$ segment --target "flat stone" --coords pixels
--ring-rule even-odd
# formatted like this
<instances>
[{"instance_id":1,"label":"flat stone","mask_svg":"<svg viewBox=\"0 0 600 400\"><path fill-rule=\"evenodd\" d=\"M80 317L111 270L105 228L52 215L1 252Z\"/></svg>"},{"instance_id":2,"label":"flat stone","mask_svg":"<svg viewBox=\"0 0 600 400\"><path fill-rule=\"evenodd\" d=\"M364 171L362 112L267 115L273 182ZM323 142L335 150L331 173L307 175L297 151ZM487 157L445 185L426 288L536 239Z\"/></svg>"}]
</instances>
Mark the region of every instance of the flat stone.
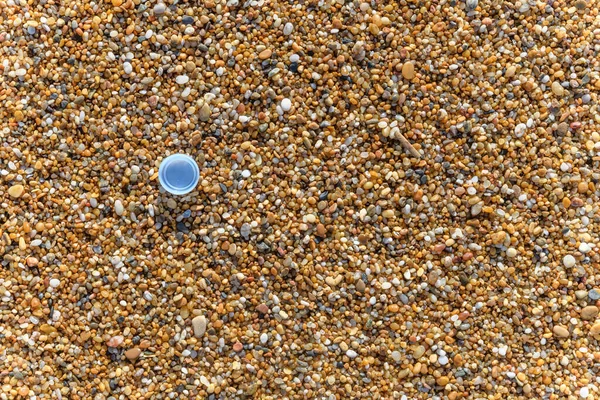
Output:
<instances>
[{"instance_id":1,"label":"flat stone","mask_svg":"<svg viewBox=\"0 0 600 400\"><path fill-rule=\"evenodd\" d=\"M11 197L16 198L20 198L24 191L24 186L20 184L17 184L12 186L8 189L8 193Z\"/></svg>"},{"instance_id":2,"label":"flat stone","mask_svg":"<svg viewBox=\"0 0 600 400\"><path fill-rule=\"evenodd\" d=\"M563 259L563 265L568 268L573 268L571 267L575 266L576 261L574 257L571 255L565 255Z\"/></svg>"},{"instance_id":3,"label":"flat stone","mask_svg":"<svg viewBox=\"0 0 600 400\"><path fill-rule=\"evenodd\" d=\"M552 83L551 88L553 93L558 96L563 96L565 91L564 90L564 89L559 82L556 81Z\"/></svg>"},{"instance_id":4,"label":"flat stone","mask_svg":"<svg viewBox=\"0 0 600 400\"><path fill-rule=\"evenodd\" d=\"M126 351L124 354L127 359L132 361L137 359L140 355L141 353L141 349L136 347L134 348L132 348Z\"/></svg>"},{"instance_id":5,"label":"flat stone","mask_svg":"<svg viewBox=\"0 0 600 400\"><path fill-rule=\"evenodd\" d=\"M266 304L262 303L263 304L259 304L256 308L256 312L257 311L263 314L267 314L270 311L268 306Z\"/></svg>"},{"instance_id":6,"label":"flat stone","mask_svg":"<svg viewBox=\"0 0 600 400\"><path fill-rule=\"evenodd\" d=\"M201 315L202 316L197 316L193 318L192 323L194 334L196 338L201 338L204 334L206 331L207 325L207 321L206 317Z\"/></svg>"},{"instance_id":7,"label":"flat stone","mask_svg":"<svg viewBox=\"0 0 600 400\"><path fill-rule=\"evenodd\" d=\"M594 318L598 315L599 311L598 307L592 305L584 307L581 311L581 318L585 320L590 320Z\"/></svg>"},{"instance_id":8,"label":"flat stone","mask_svg":"<svg viewBox=\"0 0 600 400\"><path fill-rule=\"evenodd\" d=\"M272 50L268 49L265 49L259 53L258 57L262 60L270 58L272 54Z\"/></svg>"},{"instance_id":9,"label":"flat stone","mask_svg":"<svg viewBox=\"0 0 600 400\"><path fill-rule=\"evenodd\" d=\"M555 325L553 328L553 332L556 337L563 338L567 338L571 335L570 334L567 328L559 325Z\"/></svg>"},{"instance_id":10,"label":"flat stone","mask_svg":"<svg viewBox=\"0 0 600 400\"><path fill-rule=\"evenodd\" d=\"M124 342L124 337L120 335L118 335L110 338L106 343L107 346L110 347L117 347Z\"/></svg>"},{"instance_id":11,"label":"flat stone","mask_svg":"<svg viewBox=\"0 0 600 400\"><path fill-rule=\"evenodd\" d=\"M413 355L414 359L418 360L419 359L423 356L426 350L424 346L420 345L416 347L415 347L413 351Z\"/></svg>"}]
</instances>

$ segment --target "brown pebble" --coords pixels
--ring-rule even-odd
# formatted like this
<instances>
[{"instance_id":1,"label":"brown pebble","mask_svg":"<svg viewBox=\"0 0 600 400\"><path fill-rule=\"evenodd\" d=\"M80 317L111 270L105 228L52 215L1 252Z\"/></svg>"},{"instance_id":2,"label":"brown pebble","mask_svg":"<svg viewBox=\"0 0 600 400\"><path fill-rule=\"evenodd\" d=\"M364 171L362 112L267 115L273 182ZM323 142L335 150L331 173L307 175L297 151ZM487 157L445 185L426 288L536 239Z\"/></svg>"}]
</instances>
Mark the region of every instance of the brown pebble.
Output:
<instances>
[{"instance_id":1,"label":"brown pebble","mask_svg":"<svg viewBox=\"0 0 600 400\"><path fill-rule=\"evenodd\" d=\"M267 314L270 311L268 306L266 304L262 303L263 304L259 304L256 308L257 311L263 314Z\"/></svg>"},{"instance_id":2,"label":"brown pebble","mask_svg":"<svg viewBox=\"0 0 600 400\"><path fill-rule=\"evenodd\" d=\"M235 343L234 342L233 349L235 352L239 352L242 351L243 348L243 344L239 341Z\"/></svg>"},{"instance_id":3,"label":"brown pebble","mask_svg":"<svg viewBox=\"0 0 600 400\"><path fill-rule=\"evenodd\" d=\"M553 328L553 332L556 337L563 338L567 338L571 335L570 334L567 328L563 326L557 325L556 324Z\"/></svg>"},{"instance_id":4,"label":"brown pebble","mask_svg":"<svg viewBox=\"0 0 600 400\"><path fill-rule=\"evenodd\" d=\"M595 338L596 339L600 339L600 322L596 322L591 328L589 334Z\"/></svg>"},{"instance_id":5,"label":"brown pebble","mask_svg":"<svg viewBox=\"0 0 600 400\"><path fill-rule=\"evenodd\" d=\"M20 184L17 184L12 186L8 189L8 193L11 197L16 198L20 198L24 191L24 186Z\"/></svg>"},{"instance_id":6,"label":"brown pebble","mask_svg":"<svg viewBox=\"0 0 600 400\"><path fill-rule=\"evenodd\" d=\"M141 349L136 347L128 350L124 353L126 358L132 361L137 359L140 355L141 353Z\"/></svg>"},{"instance_id":7,"label":"brown pebble","mask_svg":"<svg viewBox=\"0 0 600 400\"><path fill-rule=\"evenodd\" d=\"M599 311L599 308L591 305L592 306L587 306L582 309L581 312L581 318L585 320L590 320L594 318L598 315Z\"/></svg>"},{"instance_id":8,"label":"brown pebble","mask_svg":"<svg viewBox=\"0 0 600 400\"><path fill-rule=\"evenodd\" d=\"M415 71L414 65L411 61L407 61L402 67L402 74L405 79L410 80L411 80L416 76Z\"/></svg>"},{"instance_id":9,"label":"brown pebble","mask_svg":"<svg viewBox=\"0 0 600 400\"><path fill-rule=\"evenodd\" d=\"M117 347L124 342L124 337L120 335L118 335L110 338L106 343L107 346L110 347Z\"/></svg>"},{"instance_id":10,"label":"brown pebble","mask_svg":"<svg viewBox=\"0 0 600 400\"><path fill-rule=\"evenodd\" d=\"M259 53L259 58L263 60L267 59L267 58L271 57L272 53L272 50L268 49L265 49Z\"/></svg>"},{"instance_id":11,"label":"brown pebble","mask_svg":"<svg viewBox=\"0 0 600 400\"><path fill-rule=\"evenodd\" d=\"M326 229L324 225L319 223L316 228L316 235L320 237L325 237L326 233Z\"/></svg>"}]
</instances>

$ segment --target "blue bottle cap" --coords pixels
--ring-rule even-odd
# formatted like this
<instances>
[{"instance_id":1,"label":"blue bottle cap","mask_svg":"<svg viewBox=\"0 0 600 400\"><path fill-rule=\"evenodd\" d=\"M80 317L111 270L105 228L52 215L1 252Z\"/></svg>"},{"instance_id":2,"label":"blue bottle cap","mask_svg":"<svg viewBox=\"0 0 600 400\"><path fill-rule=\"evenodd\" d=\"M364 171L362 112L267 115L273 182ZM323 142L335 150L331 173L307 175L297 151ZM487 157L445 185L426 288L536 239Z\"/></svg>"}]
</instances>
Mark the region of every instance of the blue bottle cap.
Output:
<instances>
[{"instance_id":1,"label":"blue bottle cap","mask_svg":"<svg viewBox=\"0 0 600 400\"><path fill-rule=\"evenodd\" d=\"M176 195L183 195L189 193L197 186L199 179L199 167L193 158L184 154L174 154L164 159L160 164L158 177L160 183L165 190L170 193Z\"/></svg>"}]
</instances>

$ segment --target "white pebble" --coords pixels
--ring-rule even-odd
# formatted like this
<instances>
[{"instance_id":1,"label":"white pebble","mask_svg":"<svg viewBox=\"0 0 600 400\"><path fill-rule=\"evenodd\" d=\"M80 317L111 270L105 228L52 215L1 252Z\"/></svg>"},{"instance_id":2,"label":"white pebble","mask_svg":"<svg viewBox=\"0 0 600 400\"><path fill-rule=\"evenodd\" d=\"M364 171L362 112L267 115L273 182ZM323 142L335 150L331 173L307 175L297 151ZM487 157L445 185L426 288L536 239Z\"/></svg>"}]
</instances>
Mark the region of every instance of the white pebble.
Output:
<instances>
[{"instance_id":1,"label":"white pebble","mask_svg":"<svg viewBox=\"0 0 600 400\"><path fill-rule=\"evenodd\" d=\"M266 333L262 333L260 337L260 341L262 344L266 344L268 340L268 335Z\"/></svg>"},{"instance_id":2,"label":"white pebble","mask_svg":"<svg viewBox=\"0 0 600 400\"><path fill-rule=\"evenodd\" d=\"M177 76L175 80L176 80L176 83L181 85L185 84L189 82L189 77L185 75L179 75L181 76Z\"/></svg>"},{"instance_id":3,"label":"white pebble","mask_svg":"<svg viewBox=\"0 0 600 400\"><path fill-rule=\"evenodd\" d=\"M350 349L348 350L347 350L346 354L349 358L353 358L352 359L357 357L358 355L354 350Z\"/></svg>"},{"instance_id":4,"label":"white pebble","mask_svg":"<svg viewBox=\"0 0 600 400\"><path fill-rule=\"evenodd\" d=\"M124 211L124 207L121 201L120 200L116 200L114 204L114 206L116 214L120 216L123 215Z\"/></svg>"},{"instance_id":5,"label":"white pebble","mask_svg":"<svg viewBox=\"0 0 600 400\"><path fill-rule=\"evenodd\" d=\"M586 386L581 388L579 393L580 397L585 399L586 398L589 396L589 388Z\"/></svg>"},{"instance_id":6,"label":"white pebble","mask_svg":"<svg viewBox=\"0 0 600 400\"><path fill-rule=\"evenodd\" d=\"M447 356L440 356L438 359L439 364L443 366L444 365L448 364L448 360L449 361Z\"/></svg>"},{"instance_id":7,"label":"white pebble","mask_svg":"<svg viewBox=\"0 0 600 400\"><path fill-rule=\"evenodd\" d=\"M297 54L292 54L289 58L290 62L294 63L299 61L300 60L300 56Z\"/></svg>"},{"instance_id":8,"label":"white pebble","mask_svg":"<svg viewBox=\"0 0 600 400\"><path fill-rule=\"evenodd\" d=\"M288 22L289 23L286 23L283 29L283 34L287 36L291 34L293 31L294 27L292 23Z\"/></svg>"},{"instance_id":9,"label":"white pebble","mask_svg":"<svg viewBox=\"0 0 600 400\"><path fill-rule=\"evenodd\" d=\"M508 348L507 346L502 346L498 348L498 354L502 356L505 356L507 354Z\"/></svg>"},{"instance_id":10,"label":"white pebble","mask_svg":"<svg viewBox=\"0 0 600 400\"><path fill-rule=\"evenodd\" d=\"M251 176L251 172L248 170L243 170L242 172L242 176L243 178L247 178Z\"/></svg>"},{"instance_id":11,"label":"white pebble","mask_svg":"<svg viewBox=\"0 0 600 400\"><path fill-rule=\"evenodd\" d=\"M401 357L401 353L398 351L393 351L391 355L392 359L397 362L400 361Z\"/></svg>"},{"instance_id":12,"label":"white pebble","mask_svg":"<svg viewBox=\"0 0 600 400\"><path fill-rule=\"evenodd\" d=\"M581 243L578 248L580 252L584 253L584 254L589 252L591 251L591 247L586 243Z\"/></svg>"},{"instance_id":13,"label":"white pebble","mask_svg":"<svg viewBox=\"0 0 600 400\"><path fill-rule=\"evenodd\" d=\"M516 257L517 255L517 250L511 247L512 248L508 248L506 252L507 257L512 258Z\"/></svg>"},{"instance_id":14,"label":"white pebble","mask_svg":"<svg viewBox=\"0 0 600 400\"><path fill-rule=\"evenodd\" d=\"M572 268L575 265L576 261L573 255L565 255L563 259L563 265L568 268Z\"/></svg>"},{"instance_id":15,"label":"white pebble","mask_svg":"<svg viewBox=\"0 0 600 400\"><path fill-rule=\"evenodd\" d=\"M60 284L60 280L55 278L51 279L50 279L49 283L51 287L55 288L59 286Z\"/></svg>"},{"instance_id":16,"label":"white pebble","mask_svg":"<svg viewBox=\"0 0 600 400\"><path fill-rule=\"evenodd\" d=\"M287 98L284 98L281 102L281 109L285 112L289 111L291 109L292 103L291 105L291 100Z\"/></svg>"},{"instance_id":17,"label":"white pebble","mask_svg":"<svg viewBox=\"0 0 600 400\"><path fill-rule=\"evenodd\" d=\"M124 62L123 65L123 67L125 74L131 74L133 70L131 63L127 62Z\"/></svg>"},{"instance_id":18,"label":"white pebble","mask_svg":"<svg viewBox=\"0 0 600 400\"><path fill-rule=\"evenodd\" d=\"M514 132L516 137L522 137L524 134L527 128L527 127L525 124L521 123L515 126Z\"/></svg>"}]
</instances>

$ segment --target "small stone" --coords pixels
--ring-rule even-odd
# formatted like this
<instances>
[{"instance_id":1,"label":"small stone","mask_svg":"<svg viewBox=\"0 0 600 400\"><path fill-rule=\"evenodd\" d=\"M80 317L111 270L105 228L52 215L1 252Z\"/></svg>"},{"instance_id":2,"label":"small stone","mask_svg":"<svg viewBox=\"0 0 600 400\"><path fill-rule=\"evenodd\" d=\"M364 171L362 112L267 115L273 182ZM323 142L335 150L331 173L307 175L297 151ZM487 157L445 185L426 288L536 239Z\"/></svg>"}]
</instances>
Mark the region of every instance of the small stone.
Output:
<instances>
[{"instance_id":1,"label":"small stone","mask_svg":"<svg viewBox=\"0 0 600 400\"><path fill-rule=\"evenodd\" d=\"M578 248L579 251L584 254L590 252L592 250L590 246L586 243L581 243Z\"/></svg>"},{"instance_id":2,"label":"small stone","mask_svg":"<svg viewBox=\"0 0 600 400\"><path fill-rule=\"evenodd\" d=\"M571 268L575 266L576 262L575 258L571 255L565 255L563 259L563 265L567 268Z\"/></svg>"},{"instance_id":3,"label":"small stone","mask_svg":"<svg viewBox=\"0 0 600 400\"><path fill-rule=\"evenodd\" d=\"M466 11L468 12L472 11L476 9L478 5L478 0L466 0L465 5Z\"/></svg>"},{"instance_id":4,"label":"small stone","mask_svg":"<svg viewBox=\"0 0 600 400\"><path fill-rule=\"evenodd\" d=\"M360 292L364 292L366 287L366 286L363 280L358 280L356 284L356 289Z\"/></svg>"},{"instance_id":5,"label":"small stone","mask_svg":"<svg viewBox=\"0 0 600 400\"><path fill-rule=\"evenodd\" d=\"M112 4L114 7L118 7L121 6L122 2L122 0L112 0Z\"/></svg>"},{"instance_id":6,"label":"small stone","mask_svg":"<svg viewBox=\"0 0 600 400\"><path fill-rule=\"evenodd\" d=\"M47 335L51 334L52 333L57 332L57 330L55 327L48 324L42 324L39 329L41 332Z\"/></svg>"},{"instance_id":7,"label":"small stone","mask_svg":"<svg viewBox=\"0 0 600 400\"><path fill-rule=\"evenodd\" d=\"M595 288L591 290L590 290L588 294L588 295L590 299L595 301L600 299L600 290Z\"/></svg>"},{"instance_id":8,"label":"small stone","mask_svg":"<svg viewBox=\"0 0 600 400\"><path fill-rule=\"evenodd\" d=\"M272 50L268 49L264 49L266 50L261 51L258 56L261 60L264 60L270 58L272 54Z\"/></svg>"},{"instance_id":9,"label":"small stone","mask_svg":"<svg viewBox=\"0 0 600 400\"><path fill-rule=\"evenodd\" d=\"M270 311L268 306L266 304L262 303L263 304L259 304L256 308L257 311L262 314L266 314Z\"/></svg>"},{"instance_id":10,"label":"small stone","mask_svg":"<svg viewBox=\"0 0 600 400\"><path fill-rule=\"evenodd\" d=\"M207 324L207 320L205 316L201 315L194 318L193 317L192 323L194 334L196 338L201 338L204 334L206 332Z\"/></svg>"},{"instance_id":11,"label":"small stone","mask_svg":"<svg viewBox=\"0 0 600 400\"><path fill-rule=\"evenodd\" d=\"M412 80L416 76L415 71L414 65L411 61L407 61L402 67L402 74L404 78L408 80Z\"/></svg>"},{"instance_id":12,"label":"small stone","mask_svg":"<svg viewBox=\"0 0 600 400\"><path fill-rule=\"evenodd\" d=\"M346 351L346 356L347 356L352 359L356 358L358 355L354 350L350 349Z\"/></svg>"},{"instance_id":13,"label":"small stone","mask_svg":"<svg viewBox=\"0 0 600 400\"><path fill-rule=\"evenodd\" d=\"M553 93L558 96L563 96L564 94L564 89L560 83L556 81L552 83L551 88Z\"/></svg>"},{"instance_id":14,"label":"small stone","mask_svg":"<svg viewBox=\"0 0 600 400\"><path fill-rule=\"evenodd\" d=\"M293 32L294 26L292 23L289 22L285 24L283 30L283 34L286 36L290 35Z\"/></svg>"},{"instance_id":15,"label":"small stone","mask_svg":"<svg viewBox=\"0 0 600 400\"><path fill-rule=\"evenodd\" d=\"M388 210L384 210L382 213L382 217L389 219L394 217L395 215L395 214L394 210L390 210L392 209Z\"/></svg>"},{"instance_id":16,"label":"small stone","mask_svg":"<svg viewBox=\"0 0 600 400\"><path fill-rule=\"evenodd\" d=\"M591 328L589 333L592 336L596 339L600 339L600 322L596 322Z\"/></svg>"},{"instance_id":17,"label":"small stone","mask_svg":"<svg viewBox=\"0 0 600 400\"><path fill-rule=\"evenodd\" d=\"M589 395L589 388L586 386L585 386L581 388L579 392L579 396L584 399L586 399Z\"/></svg>"},{"instance_id":18,"label":"small stone","mask_svg":"<svg viewBox=\"0 0 600 400\"><path fill-rule=\"evenodd\" d=\"M155 5L153 9L154 14L159 15L161 15L165 13L166 9L166 7L164 3L159 3Z\"/></svg>"},{"instance_id":19,"label":"small stone","mask_svg":"<svg viewBox=\"0 0 600 400\"><path fill-rule=\"evenodd\" d=\"M553 328L553 332L556 337L563 338L567 338L571 335L570 334L567 328L564 327L559 325L555 325Z\"/></svg>"},{"instance_id":20,"label":"small stone","mask_svg":"<svg viewBox=\"0 0 600 400\"><path fill-rule=\"evenodd\" d=\"M446 376L442 376L438 378L437 377L436 384L443 387L447 385L449 382L449 378Z\"/></svg>"},{"instance_id":21,"label":"small stone","mask_svg":"<svg viewBox=\"0 0 600 400\"><path fill-rule=\"evenodd\" d=\"M107 346L109 347L113 347L113 348L117 347L124 342L124 337L120 335L118 335L110 338L106 343Z\"/></svg>"},{"instance_id":22,"label":"small stone","mask_svg":"<svg viewBox=\"0 0 600 400\"><path fill-rule=\"evenodd\" d=\"M141 353L141 349L136 347L128 350L124 353L125 357L129 360L132 361L136 360L140 355Z\"/></svg>"},{"instance_id":23,"label":"small stone","mask_svg":"<svg viewBox=\"0 0 600 400\"><path fill-rule=\"evenodd\" d=\"M194 18L191 16L187 16L187 15L182 18L182 23L186 25L190 25L194 24Z\"/></svg>"},{"instance_id":24,"label":"small stone","mask_svg":"<svg viewBox=\"0 0 600 400\"><path fill-rule=\"evenodd\" d=\"M180 75L175 78L177 84L183 85L189 82L189 77L186 75Z\"/></svg>"},{"instance_id":25,"label":"small stone","mask_svg":"<svg viewBox=\"0 0 600 400\"><path fill-rule=\"evenodd\" d=\"M24 186L20 184L17 184L12 186L8 189L8 193L11 197L16 198L20 198L24 191Z\"/></svg>"},{"instance_id":26,"label":"small stone","mask_svg":"<svg viewBox=\"0 0 600 400\"><path fill-rule=\"evenodd\" d=\"M518 253L517 250L511 247L507 249L506 254L508 258L512 258L516 257Z\"/></svg>"},{"instance_id":27,"label":"small stone","mask_svg":"<svg viewBox=\"0 0 600 400\"><path fill-rule=\"evenodd\" d=\"M589 320L593 319L597 316L599 312L599 308L595 306L592 305L584 307L581 311L581 318L585 320Z\"/></svg>"},{"instance_id":28,"label":"small stone","mask_svg":"<svg viewBox=\"0 0 600 400\"><path fill-rule=\"evenodd\" d=\"M320 237L325 237L327 231L324 225L319 223L316 228L316 235Z\"/></svg>"},{"instance_id":29,"label":"small stone","mask_svg":"<svg viewBox=\"0 0 600 400\"><path fill-rule=\"evenodd\" d=\"M262 344L266 344L268 340L268 335L266 333L262 333L260 336L260 341Z\"/></svg>"},{"instance_id":30,"label":"small stone","mask_svg":"<svg viewBox=\"0 0 600 400\"><path fill-rule=\"evenodd\" d=\"M239 352L243 350L243 345L242 343L238 341L233 345L233 349L235 352Z\"/></svg>"},{"instance_id":31,"label":"small stone","mask_svg":"<svg viewBox=\"0 0 600 400\"><path fill-rule=\"evenodd\" d=\"M126 61L126 62L123 63L123 67L124 73L128 75L132 73L133 72L133 68L131 63Z\"/></svg>"},{"instance_id":32,"label":"small stone","mask_svg":"<svg viewBox=\"0 0 600 400\"><path fill-rule=\"evenodd\" d=\"M114 204L114 208L116 213L118 216L122 216L124 212L124 207L121 201L117 199Z\"/></svg>"},{"instance_id":33,"label":"small stone","mask_svg":"<svg viewBox=\"0 0 600 400\"><path fill-rule=\"evenodd\" d=\"M200 108L199 115L200 120L205 122L208 121L212 113L210 107L207 103L204 103L202 107Z\"/></svg>"},{"instance_id":34,"label":"small stone","mask_svg":"<svg viewBox=\"0 0 600 400\"><path fill-rule=\"evenodd\" d=\"M569 129L569 125L565 122L560 122L562 123L559 123L556 129L556 132L562 136L566 135Z\"/></svg>"},{"instance_id":35,"label":"small stone","mask_svg":"<svg viewBox=\"0 0 600 400\"><path fill-rule=\"evenodd\" d=\"M24 386L23 386L19 388L18 391L19 396L23 397L24 398L28 396L30 391L28 387Z\"/></svg>"},{"instance_id":36,"label":"small stone","mask_svg":"<svg viewBox=\"0 0 600 400\"><path fill-rule=\"evenodd\" d=\"M397 362L399 362L401 359L401 353L398 351L393 351L391 354L392 359Z\"/></svg>"},{"instance_id":37,"label":"small stone","mask_svg":"<svg viewBox=\"0 0 600 400\"><path fill-rule=\"evenodd\" d=\"M52 288L55 288L59 286L60 284L60 280L55 278L51 278L53 279L50 279L49 284Z\"/></svg>"},{"instance_id":38,"label":"small stone","mask_svg":"<svg viewBox=\"0 0 600 400\"><path fill-rule=\"evenodd\" d=\"M416 346L413 351L413 356L415 360L417 360L421 358L424 354L426 349L425 348L424 346L420 345L418 346Z\"/></svg>"},{"instance_id":39,"label":"small stone","mask_svg":"<svg viewBox=\"0 0 600 400\"><path fill-rule=\"evenodd\" d=\"M291 100L287 98L284 98L281 102L280 106L283 111L286 112L290 110L292 105Z\"/></svg>"}]
</instances>

